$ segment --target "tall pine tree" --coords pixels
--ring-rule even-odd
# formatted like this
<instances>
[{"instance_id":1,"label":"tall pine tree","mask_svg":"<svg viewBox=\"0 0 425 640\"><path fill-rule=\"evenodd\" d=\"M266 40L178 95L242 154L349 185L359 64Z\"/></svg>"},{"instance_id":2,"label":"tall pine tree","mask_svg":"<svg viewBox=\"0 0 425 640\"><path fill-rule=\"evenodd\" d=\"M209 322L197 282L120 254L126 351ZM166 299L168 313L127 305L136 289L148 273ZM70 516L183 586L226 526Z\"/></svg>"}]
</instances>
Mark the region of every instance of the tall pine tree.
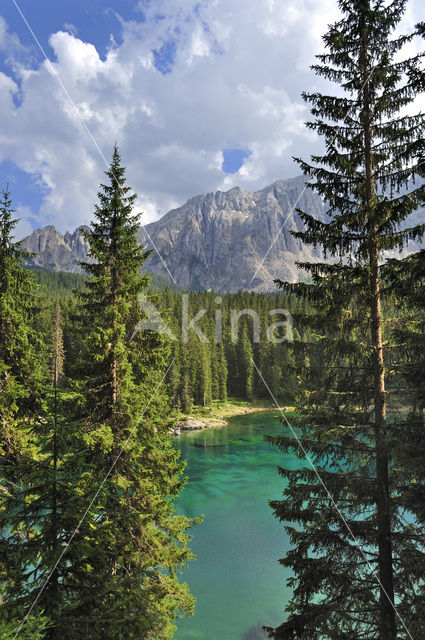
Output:
<instances>
[{"instance_id":1,"label":"tall pine tree","mask_svg":"<svg viewBox=\"0 0 425 640\"><path fill-rule=\"evenodd\" d=\"M295 589L286 623L269 633L276 638L376 638L390 640L405 636L406 630L395 613L395 590L400 610L408 611L408 588L403 592L404 581L401 557L406 551L402 538L407 534L391 488L390 470L392 435L387 416L380 267L384 250L404 247L409 239L423 237L424 225L401 227L407 216L424 201L424 188L412 182L419 173L423 147L424 117L407 115L405 109L417 95L422 55L399 61L398 54L416 35L393 36L405 8L406 0L396 0L388 5L380 0L338 1L343 18L329 28L324 40L327 49L313 68L317 74L339 85L339 94L304 93L315 119L307 125L324 138L326 152L312 157L312 164L298 160L311 185L328 204L329 221L323 223L300 211L306 231L294 234L305 242L322 246L326 255L334 258L335 264L301 265L311 274L313 285L280 285L316 302L316 317L311 319L322 353L321 372L310 376L316 387L306 389L302 431L306 447L345 517L343 524L313 470L281 471L289 482L282 501L272 503L280 520L303 523L303 531L288 528L295 547L283 562L295 572ZM294 441L287 437L275 440L283 450L294 449ZM379 585L370 574L376 569ZM345 526L355 533L356 544Z\"/></svg>"},{"instance_id":2,"label":"tall pine tree","mask_svg":"<svg viewBox=\"0 0 425 640\"><path fill-rule=\"evenodd\" d=\"M87 487L105 483L87 518L93 532L88 535L86 556L82 559L87 571L81 575L80 637L87 633L93 638L169 638L172 634L174 617L191 612L193 602L186 585L178 582L177 575L190 557L186 530L191 522L186 518L174 515L172 502L183 486L182 474L183 466L169 439L168 406L161 380L167 369L168 349L162 335L149 331L133 332L140 318L139 297L147 288L148 278L139 271L148 254L136 241L140 218L132 212L136 196L125 183L125 171L115 146L111 167L107 173L108 183L101 185L95 219L86 235L92 262L82 265L90 275L86 290L81 294L80 313L85 335L81 358L82 392L85 399L82 415L86 444L92 469Z\"/></svg>"},{"instance_id":3,"label":"tall pine tree","mask_svg":"<svg viewBox=\"0 0 425 640\"><path fill-rule=\"evenodd\" d=\"M18 434L13 452L2 457L2 470L0 562L0 569L5 596L1 603L0 612L9 621L15 617L15 622L8 627L24 637L40 637L52 639L62 637L66 628L69 638L82 637L72 631L81 595L81 560L85 552L87 537L77 537L70 548L67 546L87 505L86 485L89 468L85 459L86 449L80 430L80 424L68 419L73 413L62 396L62 370L64 358L60 310L57 306L53 326L50 350L50 381L47 368L43 391L43 403L35 416L32 412L20 421L12 433ZM63 390L69 404L79 398L68 390ZM17 451L16 442L22 446ZM4 634L9 632L6 624Z\"/></svg>"},{"instance_id":4,"label":"tall pine tree","mask_svg":"<svg viewBox=\"0 0 425 640\"><path fill-rule=\"evenodd\" d=\"M14 219L10 193L7 189L1 192L0 207L0 422L2 429L2 443L6 445L10 440L10 430L15 421L35 414L40 410L42 375L40 360L37 356L37 350L41 350L41 343L38 339L33 327L35 300L35 288L32 274L22 267L29 256L22 248L20 244L14 242L13 232L18 220Z\"/></svg>"},{"instance_id":5,"label":"tall pine tree","mask_svg":"<svg viewBox=\"0 0 425 640\"><path fill-rule=\"evenodd\" d=\"M22 481L21 474L23 466L34 454L35 447L32 440L31 423L44 410L45 400L43 389L43 347L34 328L35 300L35 286L32 274L23 268L28 255L14 239L13 233L18 220L14 219L10 191L7 189L1 192L0 207L0 578L1 582L0 603L0 631L2 637L13 638L25 613L25 601L19 588L23 580L30 581L28 573L30 563L28 554L22 553L25 543L29 541L26 530L21 521L22 515L15 510L18 503L22 508ZM29 616L27 628L22 631L22 638L41 637L48 621L43 616Z\"/></svg>"},{"instance_id":6,"label":"tall pine tree","mask_svg":"<svg viewBox=\"0 0 425 640\"><path fill-rule=\"evenodd\" d=\"M398 477L400 499L408 520L413 523L417 538L415 546L420 548L420 542L425 532L425 431L424 427L425 389L424 381L425 351L425 251L423 250L400 261L389 261L385 267L384 272L401 312L391 325L392 333L401 356L395 363L395 373L397 377L402 409L400 417L392 425L397 437L397 447L394 452L394 469ZM422 553L410 554L404 560L409 566L410 582L416 588L410 604L410 631L413 637L420 637L423 632L424 624L422 612L425 600L423 577L425 573L425 561ZM410 551L415 547L411 544Z\"/></svg>"}]
</instances>

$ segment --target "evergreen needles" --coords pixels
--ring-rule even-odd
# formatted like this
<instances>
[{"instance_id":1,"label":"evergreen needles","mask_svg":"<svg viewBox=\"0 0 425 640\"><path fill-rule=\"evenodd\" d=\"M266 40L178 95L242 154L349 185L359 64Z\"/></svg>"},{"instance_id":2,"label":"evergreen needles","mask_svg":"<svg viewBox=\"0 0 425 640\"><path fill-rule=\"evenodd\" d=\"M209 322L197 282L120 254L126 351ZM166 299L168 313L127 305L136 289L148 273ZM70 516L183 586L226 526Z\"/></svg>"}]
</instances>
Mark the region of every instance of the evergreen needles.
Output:
<instances>
[{"instance_id":1,"label":"evergreen needles","mask_svg":"<svg viewBox=\"0 0 425 640\"><path fill-rule=\"evenodd\" d=\"M317 332L308 350L310 375L305 379L300 428L303 441L346 521L339 518L313 471L280 469L287 482L283 500L272 503L279 520L301 523L302 529L287 525L294 548L282 562L293 570L294 595L287 609L288 619L276 630L269 629L271 637L286 639L363 638L385 640L409 637L408 624L413 606L419 617L418 600L423 598L421 585L408 581L412 558L423 567L423 551L416 541L422 530L418 522L406 515L394 462L398 433L387 412L386 364L391 346L384 335L381 264L384 250L404 247L410 239L423 237L425 225L403 226L408 215L424 202L425 189L414 181L422 174L425 123L423 114L407 115L406 108L422 88L420 65L423 55L399 61L399 53L419 32L399 36L393 35L407 4L404 0L385 3L380 0L339 1L343 17L323 36L327 51L319 56L314 71L339 86L338 94L304 93L314 119L306 125L323 137L326 149L322 156L313 156L311 164L298 159L301 168L327 203L329 220L323 223L300 211L306 230L293 234L308 243L322 246L332 264L301 265L312 274L313 285L292 285L280 282L278 286L313 301L316 311L305 322ZM289 436L274 440L284 450L298 448ZM356 544L351 538L349 531L355 532Z\"/></svg>"},{"instance_id":2,"label":"evergreen needles","mask_svg":"<svg viewBox=\"0 0 425 640\"><path fill-rule=\"evenodd\" d=\"M147 253L137 242L138 216L131 214L135 196L129 193L116 147L106 185L102 185L93 223L87 237L94 262L84 266L90 275L74 306L73 331L67 333L68 346L78 353L71 367L67 367L61 308L56 301L50 329L43 325L43 332L49 333L48 348L36 350L41 343L33 329L35 308L41 325L43 302L35 299L31 273L22 268L25 256L12 241L13 222L9 194L4 192L0 220L0 383L1 387L0 410L2 432L0 570L4 591L0 604L5 634L13 633L25 638L37 621L43 638L98 639L171 638L175 618L192 612L193 600L186 585L179 582L178 574L190 558L187 529L194 521L174 514L173 502L184 484L182 473L184 467L171 443L169 405L162 380L172 359L165 339L155 332L141 332L130 339L140 318L139 295L147 288L148 278L139 272Z\"/></svg>"}]
</instances>

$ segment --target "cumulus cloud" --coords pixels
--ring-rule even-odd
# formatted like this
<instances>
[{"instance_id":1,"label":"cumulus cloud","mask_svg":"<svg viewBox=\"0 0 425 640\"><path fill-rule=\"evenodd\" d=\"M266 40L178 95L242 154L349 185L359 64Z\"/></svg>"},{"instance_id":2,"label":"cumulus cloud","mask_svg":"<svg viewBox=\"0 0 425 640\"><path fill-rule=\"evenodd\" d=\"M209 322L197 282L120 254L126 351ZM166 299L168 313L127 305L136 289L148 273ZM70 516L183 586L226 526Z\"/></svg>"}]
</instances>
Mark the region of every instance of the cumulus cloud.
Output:
<instances>
[{"instance_id":1,"label":"cumulus cloud","mask_svg":"<svg viewBox=\"0 0 425 640\"><path fill-rule=\"evenodd\" d=\"M92 43L80 40L72 28L52 34L49 43L54 53L51 64L24 64L18 38L8 33L6 24L0 19L0 47L18 60L13 78L0 72L0 114L3 124L0 140L0 160L9 158L21 169L35 176L46 193L37 216L40 224L55 224L64 231L89 221L105 166L104 159L109 160L116 140L127 168L128 181L138 194L137 205L145 211L144 222L150 222L193 195L235 185L254 190L276 179L300 173L290 157L297 155L307 156L319 143L302 125L309 114L300 97L301 91L321 84L308 68L321 45L321 35L337 16L335 0L288 0L284 2L273 0L206 0L200 4L197 0L140 0L139 7L143 14L139 21L122 21L122 45L112 45L103 60ZM229 176L222 171L223 149L240 148L251 150L238 172ZM56 74L66 88L68 96L58 82Z\"/></svg>"}]
</instances>

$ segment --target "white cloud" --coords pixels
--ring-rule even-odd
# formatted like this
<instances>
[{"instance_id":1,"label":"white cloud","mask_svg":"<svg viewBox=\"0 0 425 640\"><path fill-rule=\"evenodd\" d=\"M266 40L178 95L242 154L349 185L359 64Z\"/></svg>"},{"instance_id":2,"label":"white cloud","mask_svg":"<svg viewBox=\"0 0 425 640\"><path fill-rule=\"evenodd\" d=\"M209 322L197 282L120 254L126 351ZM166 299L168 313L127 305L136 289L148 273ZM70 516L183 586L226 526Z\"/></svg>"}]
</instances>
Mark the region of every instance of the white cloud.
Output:
<instances>
[{"instance_id":1,"label":"white cloud","mask_svg":"<svg viewBox=\"0 0 425 640\"><path fill-rule=\"evenodd\" d=\"M0 16L0 52L8 54L26 50L26 48L21 44L17 35L9 31L6 22L2 16Z\"/></svg>"},{"instance_id":2,"label":"white cloud","mask_svg":"<svg viewBox=\"0 0 425 640\"><path fill-rule=\"evenodd\" d=\"M0 47L7 56L16 55L14 79L0 72L0 116L2 120L0 159L9 158L22 169L34 175L46 191L38 216L40 225L54 224L64 231L89 221L105 166L99 152L82 123L83 119L104 156L109 160L114 142L118 143L127 171L128 181L138 194L137 204L145 210L144 222L149 222L198 193L228 188L237 183L245 189L259 189L276 179L300 173L291 155L307 156L318 147L314 135L302 125L309 113L300 97L301 91L322 84L307 68L321 48L321 36L337 15L336 0L264 0L157 0L147 4L142 2L145 21L122 22L123 41L120 46L112 45L104 60L94 46L79 39L69 24L49 38L54 53L53 66L73 100L78 113L64 93L47 62L34 68L33 60L24 65L19 40L7 31L5 22L0 17ZM222 172L223 150L232 147L251 149L251 153L237 173L230 176ZM176 50L171 72L164 76L155 68L153 50L159 50L164 44ZM408 21L412 23L419 12L419 0L414 0L409 7ZM20 103L15 105L14 94L19 94Z\"/></svg>"},{"instance_id":3,"label":"white cloud","mask_svg":"<svg viewBox=\"0 0 425 640\"><path fill-rule=\"evenodd\" d=\"M77 36L78 32L78 31L77 27L73 24L68 22L66 22L63 24L63 28L64 30L69 32L76 36Z\"/></svg>"},{"instance_id":4,"label":"white cloud","mask_svg":"<svg viewBox=\"0 0 425 640\"><path fill-rule=\"evenodd\" d=\"M17 93L18 87L14 81L8 76L4 73L0 72L0 114L10 114L14 108L13 95ZM8 131L4 128L0 135L0 140L3 142L9 138Z\"/></svg>"},{"instance_id":5,"label":"white cloud","mask_svg":"<svg viewBox=\"0 0 425 640\"><path fill-rule=\"evenodd\" d=\"M15 215L18 221L14 229L14 240L18 241L22 239L31 233L32 229L32 225L27 218L34 216L30 208L26 206L18 206L15 211Z\"/></svg>"}]
</instances>

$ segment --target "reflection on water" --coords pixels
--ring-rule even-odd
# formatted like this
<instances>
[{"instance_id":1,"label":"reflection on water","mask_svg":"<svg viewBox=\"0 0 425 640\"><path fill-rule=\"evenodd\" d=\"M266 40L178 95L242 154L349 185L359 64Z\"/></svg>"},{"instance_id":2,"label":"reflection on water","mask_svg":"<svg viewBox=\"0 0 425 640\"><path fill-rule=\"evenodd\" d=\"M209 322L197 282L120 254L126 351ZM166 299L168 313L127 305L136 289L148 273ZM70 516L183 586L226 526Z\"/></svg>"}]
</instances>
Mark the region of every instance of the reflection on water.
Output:
<instances>
[{"instance_id":1,"label":"reflection on water","mask_svg":"<svg viewBox=\"0 0 425 640\"><path fill-rule=\"evenodd\" d=\"M230 427L181 436L176 442L188 464L186 470L189 480L177 503L177 510L190 516L205 515L204 521L193 530L192 548L197 558L183 574L197 600L196 612L193 618L179 622L176 640L261 640L266 637L261 628L263 624L273 626L282 622L284 606L288 599L285 570L277 563L288 547L288 539L283 527L276 521L268 504L268 499L278 499L282 494L283 480L278 475L276 467L283 462L283 454L264 440L264 434L275 435L285 429L272 413L261 413L232 419ZM285 465L298 465L299 461L285 458Z\"/></svg>"},{"instance_id":2,"label":"reflection on water","mask_svg":"<svg viewBox=\"0 0 425 640\"><path fill-rule=\"evenodd\" d=\"M241 640L263 640L263 639L268 637L266 633L263 630L261 626L255 626L248 630L248 632L243 635Z\"/></svg>"}]
</instances>

